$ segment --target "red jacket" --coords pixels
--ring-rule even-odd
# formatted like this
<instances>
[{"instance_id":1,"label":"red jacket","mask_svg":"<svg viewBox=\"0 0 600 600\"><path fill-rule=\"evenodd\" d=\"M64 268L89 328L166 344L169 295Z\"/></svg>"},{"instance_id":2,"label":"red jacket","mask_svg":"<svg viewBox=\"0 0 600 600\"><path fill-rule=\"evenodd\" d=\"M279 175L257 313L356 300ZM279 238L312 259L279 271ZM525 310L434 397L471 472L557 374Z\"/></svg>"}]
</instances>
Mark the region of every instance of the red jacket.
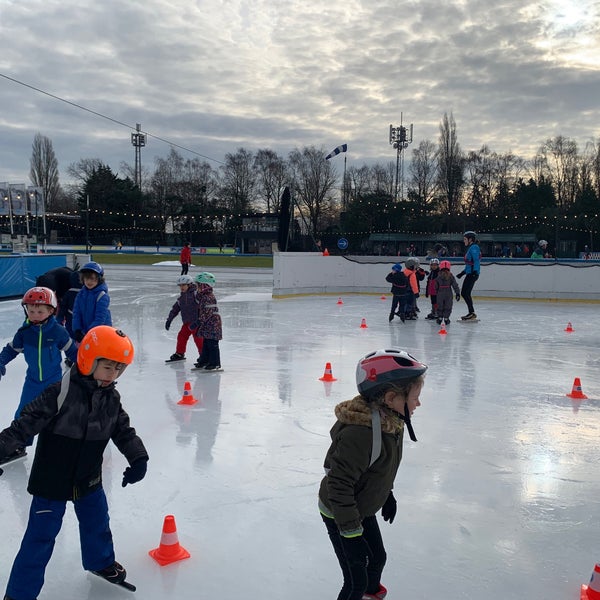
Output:
<instances>
[{"instance_id":1,"label":"red jacket","mask_svg":"<svg viewBox=\"0 0 600 600\"><path fill-rule=\"evenodd\" d=\"M180 263L183 264L191 264L192 260L192 256L191 247L187 246L184 246L181 251L180 256Z\"/></svg>"}]
</instances>

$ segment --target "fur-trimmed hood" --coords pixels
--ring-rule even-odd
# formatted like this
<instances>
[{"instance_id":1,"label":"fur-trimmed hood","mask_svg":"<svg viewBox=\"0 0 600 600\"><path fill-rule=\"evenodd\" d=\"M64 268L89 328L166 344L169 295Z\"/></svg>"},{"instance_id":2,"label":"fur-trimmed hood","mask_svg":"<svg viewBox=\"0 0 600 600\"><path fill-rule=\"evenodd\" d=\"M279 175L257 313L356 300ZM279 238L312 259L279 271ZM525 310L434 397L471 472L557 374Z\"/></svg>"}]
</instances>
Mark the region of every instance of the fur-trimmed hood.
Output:
<instances>
[{"instance_id":1,"label":"fur-trimmed hood","mask_svg":"<svg viewBox=\"0 0 600 600\"><path fill-rule=\"evenodd\" d=\"M367 403L361 395L358 395L352 399L342 402L335 407L335 415L340 422L347 425L359 425L372 427L372 404ZM379 406L379 410L381 417L381 427L383 432L388 433L398 433L403 429L404 423L401 419L383 406Z\"/></svg>"}]
</instances>

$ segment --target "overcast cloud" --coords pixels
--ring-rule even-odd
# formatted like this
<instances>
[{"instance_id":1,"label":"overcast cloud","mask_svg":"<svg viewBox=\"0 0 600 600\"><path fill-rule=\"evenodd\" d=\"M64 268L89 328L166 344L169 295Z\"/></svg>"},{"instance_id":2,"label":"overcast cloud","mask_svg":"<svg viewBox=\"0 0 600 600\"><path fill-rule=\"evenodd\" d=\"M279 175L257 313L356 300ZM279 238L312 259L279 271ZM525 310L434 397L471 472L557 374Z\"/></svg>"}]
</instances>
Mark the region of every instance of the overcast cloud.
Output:
<instances>
[{"instance_id":1,"label":"overcast cloud","mask_svg":"<svg viewBox=\"0 0 600 600\"><path fill-rule=\"evenodd\" d=\"M285 157L292 149L312 145L327 151L347 142L349 166L395 161L395 152L389 144L389 125L414 124L414 147L424 138L437 142L440 120L445 112L454 114L460 143L464 150L476 150L486 143L493 152L513 152L529 159L544 140L560 134L576 140L581 148L600 136L600 11L598 0L427 0L416 2L401 0L93 0L0 0L0 29L1 33L0 76L0 181L28 183L32 140L38 131L52 140L64 184L68 165L82 158L99 158L118 172L122 161L134 164L134 153L128 129L6 79L10 77L122 122L190 149L210 159L213 167L240 147L250 149L271 148ZM141 157L145 169L152 169L155 157L168 154L169 145L150 137ZM179 150L186 159L198 156Z\"/></svg>"}]
</instances>

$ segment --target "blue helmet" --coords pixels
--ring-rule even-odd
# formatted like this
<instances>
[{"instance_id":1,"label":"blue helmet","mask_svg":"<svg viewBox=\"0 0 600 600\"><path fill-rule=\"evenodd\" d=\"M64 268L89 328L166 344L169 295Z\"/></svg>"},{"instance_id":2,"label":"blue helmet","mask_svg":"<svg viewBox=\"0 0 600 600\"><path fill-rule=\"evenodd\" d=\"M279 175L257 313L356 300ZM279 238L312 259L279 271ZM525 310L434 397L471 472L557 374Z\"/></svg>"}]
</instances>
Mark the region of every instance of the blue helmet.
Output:
<instances>
[{"instance_id":1,"label":"blue helmet","mask_svg":"<svg viewBox=\"0 0 600 600\"><path fill-rule=\"evenodd\" d=\"M399 263L397 263L392 266L392 271L396 272L400 272L404 269L402 269L402 265Z\"/></svg>"},{"instance_id":2,"label":"blue helmet","mask_svg":"<svg viewBox=\"0 0 600 600\"><path fill-rule=\"evenodd\" d=\"M80 272L89 271L91 271L97 274L101 277L104 275L104 270L100 264L94 261L92 261L85 264L81 267Z\"/></svg>"}]
</instances>

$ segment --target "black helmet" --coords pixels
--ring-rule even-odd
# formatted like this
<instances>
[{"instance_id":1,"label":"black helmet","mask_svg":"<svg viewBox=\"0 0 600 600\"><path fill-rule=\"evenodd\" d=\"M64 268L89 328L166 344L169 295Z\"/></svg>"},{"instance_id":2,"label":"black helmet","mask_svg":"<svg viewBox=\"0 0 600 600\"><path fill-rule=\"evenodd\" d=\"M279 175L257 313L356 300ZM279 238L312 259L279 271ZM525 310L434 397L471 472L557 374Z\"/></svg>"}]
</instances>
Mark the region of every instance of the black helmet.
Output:
<instances>
[{"instance_id":1,"label":"black helmet","mask_svg":"<svg viewBox=\"0 0 600 600\"><path fill-rule=\"evenodd\" d=\"M474 240L476 239L476 233L473 231L469 230L464 232L463 237Z\"/></svg>"}]
</instances>

